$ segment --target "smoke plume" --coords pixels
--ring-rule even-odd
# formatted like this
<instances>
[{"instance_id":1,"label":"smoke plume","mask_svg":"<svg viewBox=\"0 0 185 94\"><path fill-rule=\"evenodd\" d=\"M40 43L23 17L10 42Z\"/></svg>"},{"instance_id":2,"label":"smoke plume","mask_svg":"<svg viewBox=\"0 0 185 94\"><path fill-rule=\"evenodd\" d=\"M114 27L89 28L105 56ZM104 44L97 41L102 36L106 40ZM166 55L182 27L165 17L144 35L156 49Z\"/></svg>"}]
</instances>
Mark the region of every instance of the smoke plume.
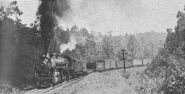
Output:
<instances>
[{"instance_id":1,"label":"smoke plume","mask_svg":"<svg viewBox=\"0 0 185 94\"><path fill-rule=\"evenodd\" d=\"M67 10L71 9L70 8L67 0L40 0L41 2L41 3L38 9L37 15L40 16L40 21L41 33L43 40L44 46L43 44L44 48L43 46L44 53L47 53L48 51L50 41L51 37L52 39L54 34L53 32L53 29L58 25L57 22L56 17L62 18Z\"/></svg>"},{"instance_id":2,"label":"smoke plume","mask_svg":"<svg viewBox=\"0 0 185 94\"><path fill-rule=\"evenodd\" d=\"M71 51L75 49L76 47L77 42L75 37L76 36L72 35L71 34L69 42L65 44L61 44L60 47L60 52L62 53L67 50Z\"/></svg>"}]
</instances>

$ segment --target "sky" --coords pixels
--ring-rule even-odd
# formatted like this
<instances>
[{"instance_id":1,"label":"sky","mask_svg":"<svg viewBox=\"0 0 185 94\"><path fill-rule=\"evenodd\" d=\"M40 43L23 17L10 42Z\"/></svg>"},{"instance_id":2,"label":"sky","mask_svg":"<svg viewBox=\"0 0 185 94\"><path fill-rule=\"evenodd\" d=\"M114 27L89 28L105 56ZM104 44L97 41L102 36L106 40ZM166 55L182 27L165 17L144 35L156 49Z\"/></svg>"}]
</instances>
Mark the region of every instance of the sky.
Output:
<instances>
[{"instance_id":1,"label":"sky","mask_svg":"<svg viewBox=\"0 0 185 94\"><path fill-rule=\"evenodd\" d=\"M109 31L113 31L113 34L116 35L128 33L136 33L152 31L159 32L166 32L166 28L173 28L176 26L176 22L177 20L176 15L179 10L183 11L183 9L185 4L185 0L69 0L69 4L71 8L70 10L65 13L64 17L60 18L58 18L58 23L65 28L72 27L70 26L76 25L80 27L84 27L90 30L97 32L106 33ZM39 6L39 0L17 0L20 8L23 12L24 13L21 18L22 20L23 18L23 23L29 24L30 23L34 21L38 6ZM7 5L9 1L13 1L11 0L1 0L0 3L2 5Z\"/></svg>"}]
</instances>

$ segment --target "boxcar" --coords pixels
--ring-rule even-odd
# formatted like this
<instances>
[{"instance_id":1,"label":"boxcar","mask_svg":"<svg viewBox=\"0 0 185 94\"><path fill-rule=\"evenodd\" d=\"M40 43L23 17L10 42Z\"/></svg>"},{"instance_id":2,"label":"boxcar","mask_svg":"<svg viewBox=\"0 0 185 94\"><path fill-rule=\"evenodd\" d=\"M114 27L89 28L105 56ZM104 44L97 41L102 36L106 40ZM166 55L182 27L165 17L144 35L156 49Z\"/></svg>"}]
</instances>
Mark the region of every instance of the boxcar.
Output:
<instances>
[{"instance_id":1,"label":"boxcar","mask_svg":"<svg viewBox=\"0 0 185 94\"><path fill-rule=\"evenodd\" d=\"M119 68L123 67L123 61L116 61L116 65L118 69Z\"/></svg>"},{"instance_id":2,"label":"boxcar","mask_svg":"<svg viewBox=\"0 0 185 94\"><path fill-rule=\"evenodd\" d=\"M96 63L96 69L97 71L101 71L105 69L105 60L98 60Z\"/></svg>"},{"instance_id":3,"label":"boxcar","mask_svg":"<svg viewBox=\"0 0 185 94\"><path fill-rule=\"evenodd\" d=\"M78 60L74 60L74 62L72 62L71 67L71 68L74 72L73 75L74 77L78 77L86 74L85 69L86 66L83 65L86 63Z\"/></svg>"},{"instance_id":4,"label":"boxcar","mask_svg":"<svg viewBox=\"0 0 185 94\"><path fill-rule=\"evenodd\" d=\"M96 62L90 62L86 63L86 72L90 73L91 72L95 71L96 69Z\"/></svg>"},{"instance_id":5,"label":"boxcar","mask_svg":"<svg viewBox=\"0 0 185 94\"><path fill-rule=\"evenodd\" d=\"M105 69L117 68L116 67L116 61L112 59L105 59Z\"/></svg>"},{"instance_id":6,"label":"boxcar","mask_svg":"<svg viewBox=\"0 0 185 94\"><path fill-rule=\"evenodd\" d=\"M127 60L126 59L125 66L127 68L133 67L133 60L131 59Z\"/></svg>"}]
</instances>

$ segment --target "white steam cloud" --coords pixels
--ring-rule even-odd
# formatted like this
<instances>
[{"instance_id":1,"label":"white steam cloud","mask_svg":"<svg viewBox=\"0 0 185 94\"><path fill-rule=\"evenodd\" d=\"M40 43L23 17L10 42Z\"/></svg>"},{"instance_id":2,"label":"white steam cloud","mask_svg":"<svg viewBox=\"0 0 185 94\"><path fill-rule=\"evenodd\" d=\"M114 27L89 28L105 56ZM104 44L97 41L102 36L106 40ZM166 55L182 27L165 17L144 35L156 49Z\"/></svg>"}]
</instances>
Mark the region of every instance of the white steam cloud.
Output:
<instances>
[{"instance_id":1,"label":"white steam cloud","mask_svg":"<svg viewBox=\"0 0 185 94\"><path fill-rule=\"evenodd\" d=\"M60 47L60 52L62 53L67 50L71 51L75 49L76 47L77 42L75 36L73 35L71 35L68 43L65 44L61 44Z\"/></svg>"}]
</instances>

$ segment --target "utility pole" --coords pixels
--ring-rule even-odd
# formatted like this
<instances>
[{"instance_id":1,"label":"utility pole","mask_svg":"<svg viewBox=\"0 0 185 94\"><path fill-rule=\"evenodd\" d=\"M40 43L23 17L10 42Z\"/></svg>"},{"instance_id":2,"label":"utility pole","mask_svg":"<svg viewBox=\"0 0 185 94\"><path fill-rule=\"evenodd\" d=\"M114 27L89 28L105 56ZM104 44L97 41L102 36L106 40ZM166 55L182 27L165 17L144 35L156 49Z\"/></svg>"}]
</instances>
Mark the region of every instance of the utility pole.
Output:
<instances>
[{"instance_id":1,"label":"utility pole","mask_svg":"<svg viewBox=\"0 0 185 94\"><path fill-rule=\"evenodd\" d=\"M151 41L152 53L152 59L154 59L154 46L152 42Z\"/></svg>"},{"instance_id":2,"label":"utility pole","mask_svg":"<svg viewBox=\"0 0 185 94\"><path fill-rule=\"evenodd\" d=\"M123 63L124 71L126 71L125 60L125 51L127 51L123 49L122 51L121 49L123 56Z\"/></svg>"}]
</instances>

